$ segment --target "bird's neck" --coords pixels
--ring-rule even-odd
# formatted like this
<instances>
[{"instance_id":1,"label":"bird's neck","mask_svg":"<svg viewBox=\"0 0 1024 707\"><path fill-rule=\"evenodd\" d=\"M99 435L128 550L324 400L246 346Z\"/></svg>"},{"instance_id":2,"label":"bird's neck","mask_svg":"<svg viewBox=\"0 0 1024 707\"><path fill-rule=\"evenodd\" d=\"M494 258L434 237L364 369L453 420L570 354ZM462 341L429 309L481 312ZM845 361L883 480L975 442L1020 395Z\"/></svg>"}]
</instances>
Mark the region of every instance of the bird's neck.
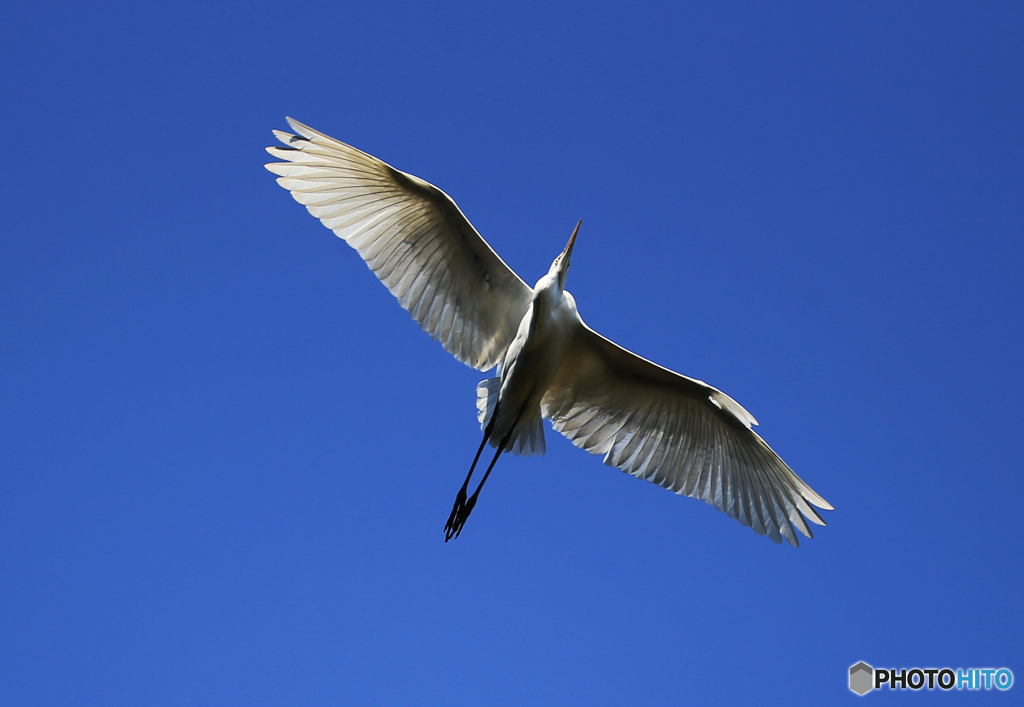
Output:
<instances>
[{"instance_id":1,"label":"bird's neck","mask_svg":"<svg viewBox=\"0 0 1024 707\"><path fill-rule=\"evenodd\" d=\"M571 294L560 286L557 269L553 268L547 274L538 280L534 288L533 305L534 317L545 320L553 318L561 319L565 316L573 317L577 308Z\"/></svg>"},{"instance_id":2,"label":"bird's neck","mask_svg":"<svg viewBox=\"0 0 1024 707\"><path fill-rule=\"evenodd\" d=\"M550 307L554 305L562 296L562 289L559 285L559 280L557 270L552 268L549 272L540 278L537 282L534 288L534 302L540 301Z\"/></svg>"}]
</instances>

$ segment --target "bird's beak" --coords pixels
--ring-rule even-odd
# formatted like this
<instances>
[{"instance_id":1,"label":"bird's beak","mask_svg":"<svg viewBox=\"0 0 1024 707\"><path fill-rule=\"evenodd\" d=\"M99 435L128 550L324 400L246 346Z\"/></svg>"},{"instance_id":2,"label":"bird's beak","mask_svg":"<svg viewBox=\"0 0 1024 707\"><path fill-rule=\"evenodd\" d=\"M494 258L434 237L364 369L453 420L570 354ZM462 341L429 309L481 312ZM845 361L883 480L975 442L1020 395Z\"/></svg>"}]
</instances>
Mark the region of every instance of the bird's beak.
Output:
<instances>
[{"instance_id":1,"label":"bird's beak","mask_svg":"<svg viewBox=\"0 0 1024 707\"><path fill-rule=\"evenodd\" d=\"M563 262L568 263L570 258L582 220L580 219L571 236L563 252Z\"/></svg>"}]
</instances>

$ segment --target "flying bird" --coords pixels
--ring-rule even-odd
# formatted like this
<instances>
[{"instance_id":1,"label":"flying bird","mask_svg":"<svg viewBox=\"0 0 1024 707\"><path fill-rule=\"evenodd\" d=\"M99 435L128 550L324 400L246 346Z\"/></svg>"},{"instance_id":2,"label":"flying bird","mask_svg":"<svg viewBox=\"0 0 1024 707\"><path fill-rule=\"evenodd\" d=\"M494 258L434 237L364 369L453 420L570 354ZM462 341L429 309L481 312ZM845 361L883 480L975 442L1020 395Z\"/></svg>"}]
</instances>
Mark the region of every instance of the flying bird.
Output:
<instances>
[{"instance_id":1,"label":"flying bird","mask_svg":"<svg viewBox=\"0 0 1024 707\"><path fill-rule=\"evenodd\" d=\"M278 161L266 165L285 189L315 217L354 248L420 326L460 361L482 372L496 368L499 375L479 382L477 406L483 437L445 527L445 542L459 535L501 453L529 456L545 453L543 418L575 445L627 473L710 504L761 535L798 546L797 532L813 537L806 520L825 525L814 507L832 510L751 428L758 423L736 400L704 382L678 374L626 350L585 325L565 284L580 223L543 277L531 288L496 254L446 193L429 183L289 118L293 133L273 131L283 145L266 148ZM467 491L486 444L497 450L472 495Z\"/></svg>"}]
</instances>

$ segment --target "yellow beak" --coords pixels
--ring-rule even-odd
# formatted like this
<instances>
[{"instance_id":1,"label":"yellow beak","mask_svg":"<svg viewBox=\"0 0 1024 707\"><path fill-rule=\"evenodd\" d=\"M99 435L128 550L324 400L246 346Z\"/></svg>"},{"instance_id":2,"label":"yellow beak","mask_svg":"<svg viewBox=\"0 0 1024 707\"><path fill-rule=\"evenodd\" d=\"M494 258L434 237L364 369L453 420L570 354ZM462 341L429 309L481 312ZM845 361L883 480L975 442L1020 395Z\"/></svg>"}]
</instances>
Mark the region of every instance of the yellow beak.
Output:
<instances>
[{"instance_id":1,"label":"yellow beak","mask_svg":"<svg viewBox=\"0 0 1024 707\"><path fill-rule=\"evenodd\" d=\"M571 255L574 245L582 220L580 219L571 236L563 252L563 261L567 263Z\"/></svg>"}]
</instances>

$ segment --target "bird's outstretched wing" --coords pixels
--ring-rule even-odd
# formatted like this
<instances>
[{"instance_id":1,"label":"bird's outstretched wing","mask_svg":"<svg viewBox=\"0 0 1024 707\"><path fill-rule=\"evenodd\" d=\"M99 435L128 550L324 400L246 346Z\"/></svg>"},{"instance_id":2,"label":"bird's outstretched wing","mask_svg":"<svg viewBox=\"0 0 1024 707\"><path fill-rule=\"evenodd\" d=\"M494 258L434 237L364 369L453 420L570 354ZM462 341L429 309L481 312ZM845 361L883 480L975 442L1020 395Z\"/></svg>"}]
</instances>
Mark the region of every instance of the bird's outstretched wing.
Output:
<instances>
[{"instance_id":1,"label":"bird's outstretched wing","mask_svg":"<svg viewBox=\"0 0 1024 707\"><path fill-rule=\"evenodd\" d=\"M811 505L832 511L832 506L810 489L750 427L757 422L746 410L724 393L704 383L676 373L636 355L595 332L580 320L556 377L542 403L544 415L551 418L554 428L580 447L593 454L603 454L605 463L679 493L704 501L778 543L784 537L795 546L799 544L793 526L807 537L813 536L801 513L816 524L825 525Z\"/></svg>"},{"instance_id":2,"label":"bird's outstretched wing","mask_svg":"<svg viewBox=\"0 0 1024 707\"><path fill-rule=\"evenodd\" d=\"M420 326L460 361L479 370L487 370L499 363L531 301L532 291L480 236L450 197L434 186L289 118L289 123L297 135L273 131L285 147L268 147L268 153L284 161L265 165L309 212L356 250Z\"/></svg>"}]
</instances>

